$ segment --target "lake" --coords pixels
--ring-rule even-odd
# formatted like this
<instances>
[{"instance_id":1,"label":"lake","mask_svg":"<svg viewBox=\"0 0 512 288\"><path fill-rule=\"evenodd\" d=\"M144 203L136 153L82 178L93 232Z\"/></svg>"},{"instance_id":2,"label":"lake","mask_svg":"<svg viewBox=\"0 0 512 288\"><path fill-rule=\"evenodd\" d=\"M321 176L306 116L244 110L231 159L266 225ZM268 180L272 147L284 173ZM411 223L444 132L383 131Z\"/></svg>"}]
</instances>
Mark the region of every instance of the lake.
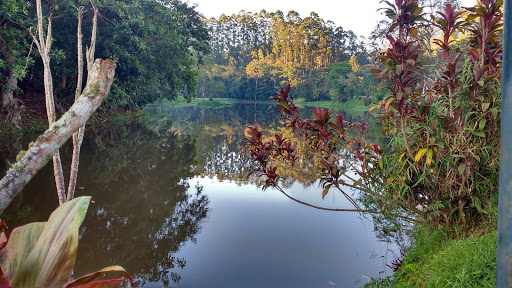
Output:
<instances>
[{"instance_id":1,"label":"lake","mask_svg":"<svg viewBox=\"0 0 512 288\"><path fill-rule=\"evenodd\" d=\"M74 275L81 275L115 264L123 266L133 277L139 287L352 287L366 283L369 277L391 275L390 269L386 267L395 257L396 246L381 239L373 230L372 220L356 213L321 211L293 202L274 189L262 190L259 181L247 180L245 176L250 170L250 162L240 154L239 146L245 126L258 122L262 127L278 128L278 113L268 111L268 104L238 104L225 108L212 110L189 107L171 109L162 104L153 104L145 108L150 117L141 123L113 130L100 128L88 135L82 149L76 196L91 195L93 200L80 231L80 241ZM57 203L52 167L46 166L28 185L2 217L12 227L35 221L45 221ZM283 186L295 198L321 206L335 208L350 208L350 204L340 195L331 192L322 201L321 190L313 180L291 175ZM61 150L65 167L69 167L71 149L68 145ZM1 150L4 164L14 156L6 152L15 148L9 147Z\"/></svg>"}]
</instances>

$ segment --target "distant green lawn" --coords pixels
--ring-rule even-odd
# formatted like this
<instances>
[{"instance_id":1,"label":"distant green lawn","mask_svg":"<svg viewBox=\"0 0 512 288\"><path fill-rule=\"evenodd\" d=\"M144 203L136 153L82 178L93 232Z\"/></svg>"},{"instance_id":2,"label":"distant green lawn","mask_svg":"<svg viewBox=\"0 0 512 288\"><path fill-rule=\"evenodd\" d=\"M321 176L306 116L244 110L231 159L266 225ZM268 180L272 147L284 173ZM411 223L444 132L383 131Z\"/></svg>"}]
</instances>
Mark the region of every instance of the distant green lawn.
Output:
<instances>
[{"instance_id":1,"label":"distant green lawn","mask_svg":"<svg viewBox=\"0 0 512 288\"><path fill-rule=\"evenodd\" d=\"M363 100L355 99L351 99L345 102L329 101L306 101L300 98L295 101L296 105L300 106L315 107L326 109L342 110L347 112L350 114L358 115L368 111L370 107L365 105Z\"/></svg>"},{"instance_id":2,"label":"distant green lawn","mask_svg":"<svg viewBox=\"0 0 512 288\"><path fill-rule=\"evenodd\" d=\"M188 107L193 106L208 109L215 109L232 106L233 104L242 103L254 103L267 104L271 105L277 103L273 100L256 100L256 101L248 99L220 98L214 98L210 100L209 98L204 99L200 98L195 98L187 102L184 98L180 97L172 101L163 100L166 107L173 108ZM300 98L295 100L296 105L302 107L317 107L325 109L343 110L350 114L356 115L360 115L368 111L370 107L365 105L363 100L351 99L346 102L328 101L306 101ZM157 104L149 104L152 105L159 105Z\"/></svg>"}]
</instances>

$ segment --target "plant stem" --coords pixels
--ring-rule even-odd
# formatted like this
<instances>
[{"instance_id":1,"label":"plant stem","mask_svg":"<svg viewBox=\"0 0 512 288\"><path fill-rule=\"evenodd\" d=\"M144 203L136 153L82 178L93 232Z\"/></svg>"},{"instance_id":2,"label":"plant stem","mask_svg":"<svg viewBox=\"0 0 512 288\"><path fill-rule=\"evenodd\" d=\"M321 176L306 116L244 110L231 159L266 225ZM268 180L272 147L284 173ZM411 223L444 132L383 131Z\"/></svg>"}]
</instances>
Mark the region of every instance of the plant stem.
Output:
<instances>
[{"instance_id":1,"label":"plant stem","mask_svg":"<svg viewBox=\"0 0 512 288\"><path fill-rule=\"evenodd\" d=\"M409 145L407 136L405 132L405 119L403 115L403 113L402 112L400 116L401 124L401 128L403 136L404 142L404 144L408 152L410 158L413 159L414 159L414 155ZM402 110L404 109L402 108L401 108Z\"/></svg>"}]
</instances>

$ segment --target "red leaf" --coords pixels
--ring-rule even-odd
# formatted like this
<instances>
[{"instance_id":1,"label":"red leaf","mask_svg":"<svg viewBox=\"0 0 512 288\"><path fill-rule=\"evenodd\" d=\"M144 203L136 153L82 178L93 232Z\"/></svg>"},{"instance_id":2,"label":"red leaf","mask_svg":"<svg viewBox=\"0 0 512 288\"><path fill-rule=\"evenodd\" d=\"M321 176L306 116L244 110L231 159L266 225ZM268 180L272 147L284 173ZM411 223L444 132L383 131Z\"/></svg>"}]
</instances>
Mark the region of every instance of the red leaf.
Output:
<instances>
[{"instance_id":1,"label":"red leaf","mask_svg":"<svg viewBox=\"0 0 512 288\"><path fill-rule=\"evenodd\" d=\"M80 285L71 287L74 288L115 288L119 287L124 280L124 278L119 278L121 279L113 279L109 280L97 281Z\"/></svg>"},{"instance_id":2,"label":"red leaf","mask_svg":"<svg viewBox=\"0 0 512 288\"><path fill-rule=\"evenodd\" d=\"M0 235L0 249L4 247L8 240L4 232L1 232Z\"/></svg>"},{"instance_id":3,"label":"red leaf","mask_svg":"<svg viewBox=\"0 0 512 288\"><path fill-rule=\"evenodd\" d=\"M337 124L340 129L343 128L343 119L344 113L340 114L342 115L336 115L336 120Z\"/></svg>"},{"instance_id":4,"label":"red leaf","mask_svg":"<svg viewBox=\"0 0 512 288\"><path fill-rule=\"evenodd\" d=\"M6 276L3 272L2 268L0 266L0 288L12 288L12 286L10 285L8 280ZM2 222L4 222L3 220Z\"/></svg>"},{"instance_id":5,"label":"red leaf","mask_svg":"<svg viewBox=\"0 0 512 288\"><path fill-rule=\"evenodd\" d=\"M287 96L288 96L291 86L289 82L286 87L284 92L285 92Z\"/></svg>"},{"instance_id":6,"label":"red leaf","mask_svg":"<svg viewBox=\"0 0 512 288\"><path fill-rule=\"evenodd\" d=\"M0 249L2 249L4 247L8 240L4 232L2 230L7 227L6 223L2 220L1 222L0 220L0 231L2 231L0 234Z\"/></svg>"},{"instance_id":7,"label":"red leaf","mask_svg":"<svg viewBox=\"0 0 512 288\"><path fill-rule=\"evenodd\" d=\"M475 62L479 59L479 55L478 50L474 49L472 49L469 53L469 55L472 61Z\"/></svg>"},{"instance_id":8,"label":"red leaf","mask_svg":"<svg viewBox=\"0 0 512 288\"><path fill-rule=\"evenodd\" d=\"M5 222L6 221L1 220L3 221L0 221L0 231L1 231L5 228L7 228L7 226Z\"/></svg>"},{"instance_id":9,"label":"red leaf","mask_svg":"<svg viewBox=\"0 0 512 288\"><path fill-rule=\"evenodd\" d=\"M79 278L65 284L64 288L71 287L75 287L75 286L87 283L104 274L114 272L122 272L127 275L129 279L132 286L133 286L133 282L132 279L125 269L120 266L111 266L102 269L98 271L85 275ZM86 286L89 287L97 287L95 286ZM102 286L97 286L100 287L104 287ZM118 280L120 279L116 279L114 280ZM121 281L123 280L125 279L121 279Z\"/></svg>"}]
</instances>

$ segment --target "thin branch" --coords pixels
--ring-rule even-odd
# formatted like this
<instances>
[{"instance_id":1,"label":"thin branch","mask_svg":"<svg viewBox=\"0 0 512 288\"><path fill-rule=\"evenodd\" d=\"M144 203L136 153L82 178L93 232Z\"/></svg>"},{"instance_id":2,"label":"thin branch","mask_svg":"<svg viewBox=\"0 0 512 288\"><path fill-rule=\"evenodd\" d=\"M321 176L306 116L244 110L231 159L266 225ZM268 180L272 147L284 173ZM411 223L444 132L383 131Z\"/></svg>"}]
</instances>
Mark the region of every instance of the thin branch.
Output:
<instances>
[{"instance_id":1,"label":"thin branch","mask_svg":"<svg viewBox=\"0 0 512 288\"><path fill-rule=\"evenodd\" d=\"M326 211L341 212L356 212L360 213L381 214L381 215L386 213L382 211L371 210L357 209L332 208L328 208L314 205L297 199L293 197L288 194L279 186L274 186L275 188L287 197L292 200L303 205L317 209ZM429 227L434 228L435 227L430 224L416 219L401 215L393 215L399 218L423 225L425 225Z\"/></svg>"},{"instance_id":2,"label":"thin branch","mask_svg":"<svg viewBox=\"0 0 512 288\"><path fill-rule=\"evenodd\" d=\"M42 12L41 1L36 1L37 19L37 32L39 39L39 44L37 45L39 49L41 56L43 56L45 50L46 51L44 36L43 31L43 21ZM44 62L47 59L43 59Z\"/></svg>"},{"instance_id":3,"label":"thin branch","mask_svg":"<svg viewBox=\"0 0 512 288\"><path fill-rule=\"evenodd\" d=\"M46 39L46 55L48 55L49 54L51 50L52 40L52 22L51 13L48 17L48 23Z\"/></svg>"},{"instance_id":4,"label":"thin branch","mask_svg":"<svg viewBox=\"0 0 512 288\"><path fill-rule=\"evenodd\" d=\"M33 39L32 43L31 43L29 51L26 58L26 62L24 68L25 71L27 69L30 58L30 55L32 52L33 47L34 43L35 40Z\"/></svg>"},{"instance_id":5,"label":"thin branch","mask_svg":"<svg viewBox=\"0 0 512 288\"><path fill-rule=\"evenodd\" d=\"M77 178L78 174L80 151L81 145L82 144L85 126L83 126L78 129L78 131L74 132L72 137L73 147L72 160L70 170L70 175L67 192L66 201L70 201L73 199L76 187ZM75 92L75 103L81 94L82 90L83 82L83 65L84 67L83 58L83 42L82 25L84 6L76 7L78 13L77 38L77 82Z\"/></svg>"},{"instance_id":6,"label":"thin branch","mask_svg":"<svg viewBox=\"0 0 512 288\"><path fill-rule=\"evenodd\" d=\"M95 48L96 44L97 26L98 9L94 9L93 24L91 35L91 41L90 46L86 48L87 69L90 70L93 64L94 60Z\"/></svg>"}]
</instances>

